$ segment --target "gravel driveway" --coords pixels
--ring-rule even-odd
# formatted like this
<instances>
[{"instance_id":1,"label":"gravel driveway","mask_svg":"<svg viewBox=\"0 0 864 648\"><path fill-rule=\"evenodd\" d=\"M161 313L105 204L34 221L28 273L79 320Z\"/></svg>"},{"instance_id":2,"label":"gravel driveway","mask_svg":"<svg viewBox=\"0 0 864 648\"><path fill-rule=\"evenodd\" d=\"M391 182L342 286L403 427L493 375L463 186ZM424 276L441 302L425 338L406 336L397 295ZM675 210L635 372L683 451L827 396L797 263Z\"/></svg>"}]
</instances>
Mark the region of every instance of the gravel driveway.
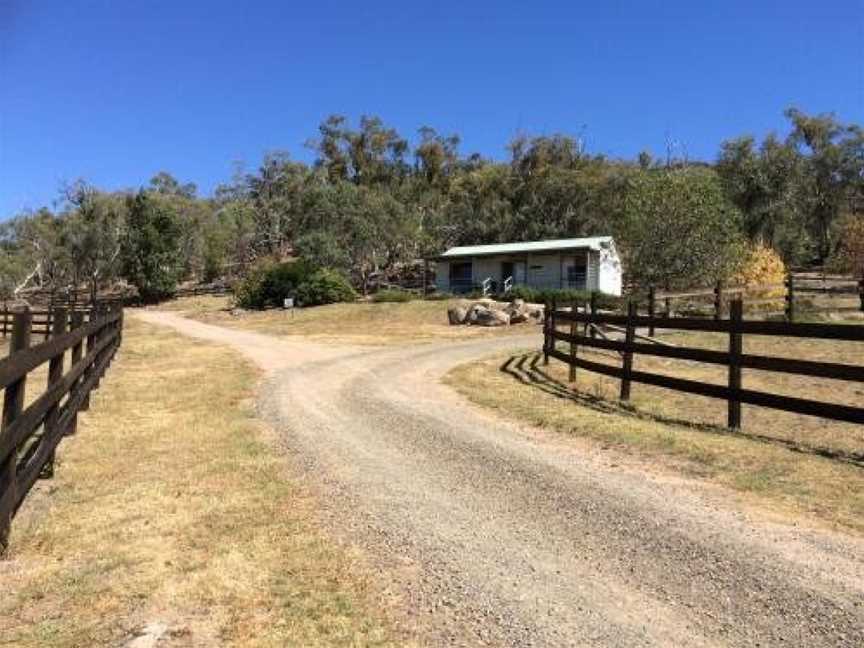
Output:
<instances>
[{"instance_id":1,"label":"gravel driveway","mask_svg":"<svg viewBox=\"0 0 864 648\"><path fill-rule=\"evenodd\" d=\"M733 494L683 478L630 466L615 455L561 435L500 420L466 403L436 379L454 365L511 348L540 345L540 336L377 349L327 346L216 327L162 312L141 311L141 319L170 326L186 334L235 346L268 372L261 408L279 427L290 455L322 496L324 521L338 537L357 544L381 572L420 636L433 645L558 646L863 646L864 634L864 540L781 521L735 506Z\"/></svg>"}]
</instances>

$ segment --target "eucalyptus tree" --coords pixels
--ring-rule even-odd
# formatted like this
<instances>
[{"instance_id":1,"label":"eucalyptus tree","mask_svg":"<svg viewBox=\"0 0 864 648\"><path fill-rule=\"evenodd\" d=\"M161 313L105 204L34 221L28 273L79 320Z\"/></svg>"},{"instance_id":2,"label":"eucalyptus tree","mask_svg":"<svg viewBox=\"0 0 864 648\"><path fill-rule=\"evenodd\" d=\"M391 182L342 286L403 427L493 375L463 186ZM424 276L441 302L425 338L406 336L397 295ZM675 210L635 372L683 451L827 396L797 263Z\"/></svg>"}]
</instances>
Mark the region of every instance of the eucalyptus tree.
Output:
<instances>
[{"instance_id":1,"label":"eucalyptus tree","mask_svg":"<svg viewBox=\"0 0 864 648\"><path fill-rule=\"evenodd\" d=\"M644 285L653 284L671 288L713 283L732 274L741 258L744 239L741 233L741 213L724 193L719 179L713 170L698 168L639 171L631 178L620 205L622 222L620 243L630 278Z\"/></svg>"},{"instance_id":2,"label":"eucalyptus tree","mask_svg":"<svg viewBox=\"0 0 864 648\"><path fill-rule=\"evenodd\" d=\"M742 226L744 233L751 241L771 245L779 250L787 262L801 262L811 255L810 237L805 224L807 216L802 201L802 187L805 160L798 150L771 134L758 146L753 136L745 136L722 142L716 168L728 197L742 212Z\"/></svg>"},{"instance_id":3,"label":"eucalyptus tree","mask_svg":"<svg viewBox=\"0 0 864 648\"><path fill-rule=\"evenodd\" d=\"M146 302L163 298L173 293L182 274L184 260L180 257L181 241L181 229L177 215L171 203L159 200L150 192L143 190L126 198L127 225L122 242L123 276L138 289L139 297Z\"/></svg>"},{"instance_id":4,"label":"eucalyptus tree","mask_svg":"<svg viewBox=\"0 0 864 648\"><path fill-rule=\"evenodd\" d=\"M126 225L126 205L124 193L110 194L101 192L85 182L79 180L64 191L67 203L63 216L62 243L70 258L70 286L77 288L83 283L87 283L92 299L97 295L100 284L109 282L116 278L119 270L122 241Z\"/></svg>"},{"instance_id":5,"label":"eucalyptus tree","mask_svg":"<svg viewBox=\"0 0 864 648\"><path fill-rule=\"evenodd\" d=\"M804 187L801 195L809 212L811 226L818 244L819 257L825 260L832 251L832 227L844 208L857 203L852 197L861 197L864 184L864 130L860 125L840 123L833 114L808 115L797 109L791 108L784 113L793 126L787 142L801 152L805 159L802 180Z\"/></svg>"},{"instance_id":6,"label":"eucalyptus tree","mask_svg":"<svg viewBox=\"0 0 864 648\"><path fill-rule=\"evenodd\" d=\"M345 117L340 115L331 115L319 127L319 138L308 141L308 146L317 152L316 166L323 169L331 182L346 180L359 185L390 184L404 179L411 170L405 159L410 144L393 128L386 127L380 117L363 115L360 119L358 130L349 126Z\"/></svg>"}]
</instances>

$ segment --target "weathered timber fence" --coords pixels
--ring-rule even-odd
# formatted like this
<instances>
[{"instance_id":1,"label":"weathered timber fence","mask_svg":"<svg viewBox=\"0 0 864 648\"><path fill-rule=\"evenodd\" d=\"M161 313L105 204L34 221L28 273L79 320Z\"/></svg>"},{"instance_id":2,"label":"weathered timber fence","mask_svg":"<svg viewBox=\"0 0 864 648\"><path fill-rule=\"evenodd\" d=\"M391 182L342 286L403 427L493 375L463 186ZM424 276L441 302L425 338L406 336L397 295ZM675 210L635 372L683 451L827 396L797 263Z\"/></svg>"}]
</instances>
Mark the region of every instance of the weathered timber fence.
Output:
<instances>
[{"instance_id":1,"label":"weathered timber fence","mask_svg":"<svg viewBox=\"0 0 864 648\"><path fill-rule=\"evenodd\" d=\"M2 422L0 426L0 553L6 549L12 518L37 479L52 476L55 449L64 436L75 432L78 412L88 409L90 391L97 387L121 342L123 321L122 308L98 306L88 312L53 309L50 319L52 331L50 339L31 347L34 314L26 309L13 313L9 355L0 361L0 386L4 391ZM40 395L25 406L25 392L31 372L48 363L47 386ZM68 353L70 360L68 370L64 373L65 358Z\"/></svg>"},{"instance_id":2,"label":"weathered timber fence","mask_svg":"<svg viewBox=\"0 0 864 648\"><path fill-rule=\"evenodd\" d=\"M185 297L199 296L220 295L227 295L233 293L233 286L226 284L208 284L183 287L178 288L173 294L174 298Z\"/></svg>"},{"instance_id":3,"label":"weathered timber fence","mask_svg":"<svg viewBox=\"0 0 864 648\"><path fill-rule=\"evenodd\" d=\"M670 318L684 304L686 309L702 304L702 310L719 320L729 313L729 306L736 298L742 301L745 310L765 316L782 314L789 321L795 321L797 316L826 312L864 312L864 278L859 279L846 275L796 272L788 274L783 283L729 287L718 282L713 288L697 289L679 292L662 291L651 285L647 290L647 310L650 315L663 315Z\"/></svg>"},{"instance_id":4,"label":"weathered timber fence","mask_svg":"<svg viewBox=\"0 0 864 648\"><path fill-rule=\"evenodd\" d=\"M52 309L31 309L31 336L47 340L53 335L53 327L54 315L58 308ZM0 308L0 338L5 339L12 333L15 313L18 309L6 307ZM74 318L75 313L81 313L85 323L87 322L92 309L81 307L65 309L70 320ZM106 305L103 301L102 306Z\"/></svg>"},{"instance_id":5,"label":"weathered timber fence","mask_svg":"<svg viewBox=\"0 0 864 648\"><path fill-rule=\"evenodd\" d=\"M856 325L742 320L742 300L733 300L730 305L730 318L718 320L703 318L670 318L639 314L632 302L626 314L599 314L587 307L580 311L577 304L570 310L549 309L544 326L544 363L552 357L569 365L571 382L575 381L577 368L621 379L620 400L629 400L632 381L728 401L728 427L740 428L742 403L859 424L864 423L864 408L751 390L742 387L742 368L848 381L864 381L864 366L839 363L748 354L742 352L744 336L753 335L790 337L864 342L864 327ZM726 386L631 369L634 354L671 358L724 366L728 368L728 381ZM729 337L728 352L657 344L637 341L636 328L644 328L723 333ZM579 346L619 352L622 356L621 368L578 357ZM590 336L586 331L602 326L623 327L626 336L623 340ZM556 348L557 341L569 343L569 353ZM557 328L562 321L571 324L567 333ZM580 335L578 324L585 324Z\"/></svg>"}]
</instances>

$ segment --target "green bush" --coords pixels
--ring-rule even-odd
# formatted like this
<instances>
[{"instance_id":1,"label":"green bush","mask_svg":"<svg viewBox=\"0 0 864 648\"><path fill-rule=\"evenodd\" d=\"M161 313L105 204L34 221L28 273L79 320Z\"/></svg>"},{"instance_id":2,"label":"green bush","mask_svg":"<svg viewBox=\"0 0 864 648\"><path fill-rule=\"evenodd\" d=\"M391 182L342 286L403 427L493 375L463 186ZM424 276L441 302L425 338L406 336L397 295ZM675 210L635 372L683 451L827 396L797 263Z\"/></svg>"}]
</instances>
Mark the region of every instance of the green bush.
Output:
<instances>
[{"instance_id":1,"label":"green bush","mask_svg":"<svg viewBox=\"0 0 864 648\"><path fill-rule=\"evenodd\" d=\"M313 274L313 269L307 262L300 260L284 263L277 263L269 259L258 264L250 271L239 285L235 292L237 304L242 308L253 309L263 309L269 307L281 307L285 298L293 296L301 285Z\"/></svg>"},{"instance_id":2,"label":"green bush","mask_svg":"<svg viewBox=\"0 0 864 648\"><path fill-rule=\"evenodd\" d=\"M592 291L568 289L538 289L525 286L514 286L512 290L505 295L499 295L499 299L506 301L517 299L521 299L529 303L549 303L554 302L560 305L567 305L576 301L584 303L590 301ZM598 308L605 310L623 310L625 302L624 298L597 292L596 301Z\"/></svg>"},{"instance_id":3,"label":"green bush","mask_svg":"<svg viewBox=\"0 0 864 648\"><path fill-rule=\"evenodd\" d=\"M325 268L316 271L311 274L297 287L296 296L300 306L305 307L339 302L352 301L356 298L356 294L347 278L337 271Z\"/></svg>"},{"instance_id":4,"label":"green bush","mask_svg":"<svg viewBox=\"0 0 864 648\"><path fill-rule=\"evenodd\" d=\"M413 300L416 296L412 293L404 290L396 289L387 289L379 291L372 296L372 301L378 303L398 303L407 302Z\"/></svg>"}]
</instances>

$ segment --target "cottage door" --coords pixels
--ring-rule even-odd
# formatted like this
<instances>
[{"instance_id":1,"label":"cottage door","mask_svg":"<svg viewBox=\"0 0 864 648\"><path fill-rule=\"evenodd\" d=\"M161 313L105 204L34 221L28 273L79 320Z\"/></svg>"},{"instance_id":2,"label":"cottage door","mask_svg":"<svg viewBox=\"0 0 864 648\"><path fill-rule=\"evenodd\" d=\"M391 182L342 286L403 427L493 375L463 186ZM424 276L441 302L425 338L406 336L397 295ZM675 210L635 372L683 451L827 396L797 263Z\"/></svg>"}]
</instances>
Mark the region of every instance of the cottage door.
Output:
<instances>
[{"instance_id":1,"label":"cottage door","mask_svg":"<svg viewBox=\"0 0 864 648\"><path fill-rule=\"evenodd\" d=\"M513 272L514 284L519 285L523 285L527 283L526 274L526 263L523 261L518 261L513 263Z\"/></svg>"}]
</instances>

